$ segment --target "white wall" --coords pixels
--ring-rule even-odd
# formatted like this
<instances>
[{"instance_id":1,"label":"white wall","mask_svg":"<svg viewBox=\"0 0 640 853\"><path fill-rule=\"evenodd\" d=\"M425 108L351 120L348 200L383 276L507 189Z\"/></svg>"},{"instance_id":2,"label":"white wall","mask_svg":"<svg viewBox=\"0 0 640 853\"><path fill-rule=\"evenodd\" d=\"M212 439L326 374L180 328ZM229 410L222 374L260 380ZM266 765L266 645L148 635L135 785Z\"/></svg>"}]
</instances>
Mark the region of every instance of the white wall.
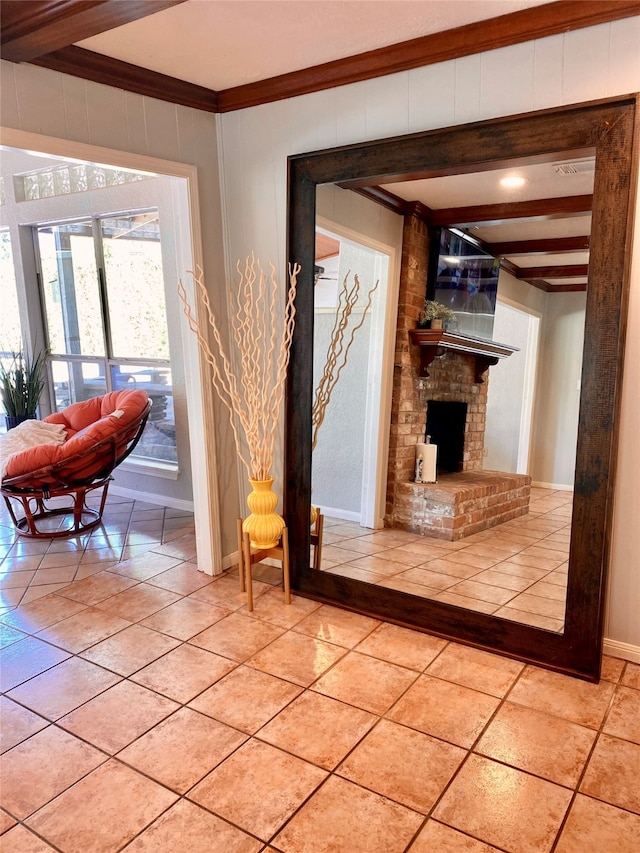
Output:
<instances>
[{"instance_id":1,"label":"white wall","mask_svg":"<svg viewBox=\"0 0 640 853\"><path fill-rule=\"evenodd\" d=\"M216 126L216 117L212 114L122 91L27 64L16 64L2 61L0 67L1 124L6 127L43 135L197 166L205 271L214 311L226 318L226 301L224 297L224 266ZM215 408L218 443L218 459L221 502L222 550L226 555L236 550L235 522L239 509L236 466L226 411L216 404Z\"/></svg>"},{"instance_id":2,"label":"white wall","mask_svg":"<svg viewBox=\"0 0 640 853\"><path fill-rule=\"evenodd\" d=\"M542 321L535 402L530 471L534 482L554 486L572 487L574 482L578 424L586 300L586 292L546 293L546 308Z\"/></svg>"},{"instance_id":3,"label":"white wall","mask_svg":"<svg viewBox=\"0 0 640 853\"><path fill-rule=\"evenodd\" d=\"M612 96L640 90L640 18L636 17L325 91L220 116L222 170L224 174L224 214L228 227L230 257L242 256L252 248L270 256L277 252L281 268L284 263L286 224L286 155L356 142ZM629 364L623 392L623 426L620 451L621 471L617 493L608 636L613 640L637 646L640 654L640 625L638 601L640 595L639 540L640 495L635 481L638 477L638 453L631 425L640 418L637 389L640 382L640 357ZM632 286L632 314L628 337L640 340L640 259L636 257ZM629 472L627 459L636 462L635 472Z\"/></svg>"},{"instance_id":4,"label":"white wall","mask_svg":"<svg viewBox=\"0 0 640 853\"><path fill-rule=\"evenodd\" d=\"M497 299L492 339L519 348L516 352L491 367L488 373L488 388L483 468L489 470L517 473L521 427L523 415L529 329L529 315L510 306Z\"/></svg>"},{"instance_id":5,"label":"white wall","mask_svg":"<svg viewBox=\"0 0 640 853\"><path fill-rule=\"evenodd\" d=\"M360 516L361 511L367 401L371 328L371 313L367 313L362 327L353 333L353 341L339 379L331 394L312 459L312 482L314 502L325 510L332 508ZM336 285L338 294L347 275L349 291L355 284L353 275L358 275L361 287L358 301L351 315L344 339L344 347L348 347L352 331L362 320L362 313L367 303L369 290L375 286L376 256L374 252L346 241L341 241ZM332 309L316 309L314 320L314 388L317 388L325 367L338 307L336 294ZM339 357L337 368L343 362Z\"/></svg>"}]
</instances>

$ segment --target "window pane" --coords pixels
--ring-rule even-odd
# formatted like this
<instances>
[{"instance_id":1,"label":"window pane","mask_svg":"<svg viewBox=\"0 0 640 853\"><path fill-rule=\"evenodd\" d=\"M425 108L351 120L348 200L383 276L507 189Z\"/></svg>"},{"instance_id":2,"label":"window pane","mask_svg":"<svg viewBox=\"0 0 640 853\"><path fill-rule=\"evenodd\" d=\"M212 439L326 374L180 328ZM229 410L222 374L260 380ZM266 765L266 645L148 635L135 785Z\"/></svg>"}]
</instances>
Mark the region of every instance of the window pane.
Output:
<instances>
[{"instance_id":1,"label":"window pane","mask_svg":"<svg viewBox=\"0 0 640 853\"><path fill-rule=\"evenodd\" d=\"M2 310L0 314L0 350L9 353L20 350L22 346L21 330L15 274L10 235L7 230L1 230L0 235L0 280L2 284L1 298L2 302Z\"/></svg>"},{"instance_id":2,"label":"window pane","mask_svg":"<svg viewBox=\"0 0 640 853\"><path fill-rule=\"evenodd\" d=\"M98 281L91 222L37 228L42 274L42 284L51 352L61 354L105 355Z\"/></svg>"},{"instance_id":3,"label":"window pane","mask_svg":"<svg viewBox=\"0 0 640 853\"><path fill-rule=\"evenodd\" d=\"M107 390L103 365L94 362L64 361L51 361L53 375L56 412L59 411L71 404L105 394Z\"/></svg>"},{"instance_id":4,"label":"window pane","mask_svg":"<svg viewBox=\"0 0 640 853\"><path fill-rule=\"evenodd\" d=\"M155 212L101 220L106 282L109 307L112 347L112 356L118 358L169 359L169 352L158 214Z\"/></svg>"},{"instance_id":5,"label":"window pane","mask_svg":"<svg viewBox=\"0 0 640 853\"><path fill-rule=\"evenodd\" d=\"M146 390L152 402L152 407L144 433L132 455L154 459L177 464L178 459L177 455L176 434L171 377L171 371L169 365L120 364L111 366L112 381L114 390L133 389Z\"/></svg>"}]
</instances>

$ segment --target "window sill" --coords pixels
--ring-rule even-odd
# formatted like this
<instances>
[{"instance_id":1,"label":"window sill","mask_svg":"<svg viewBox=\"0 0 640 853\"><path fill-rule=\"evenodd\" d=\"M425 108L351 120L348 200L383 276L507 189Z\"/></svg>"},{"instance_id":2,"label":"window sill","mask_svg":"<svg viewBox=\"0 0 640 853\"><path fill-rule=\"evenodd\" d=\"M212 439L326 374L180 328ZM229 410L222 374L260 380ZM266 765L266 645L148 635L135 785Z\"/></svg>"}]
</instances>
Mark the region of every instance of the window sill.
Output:
<instances>
[{"instance_id":1,"label":"window sill","mask_svg":"<svg viewBox=\"0 0 640 853\"><path fill-rule=\"evenodd\" d=\"M136 473L140 475L156 477L173 480L177 480L181 471L176 464L161 461L142 458L136 458L129 456L117 469L127 472Z\"/></svg>"}]
</instances>

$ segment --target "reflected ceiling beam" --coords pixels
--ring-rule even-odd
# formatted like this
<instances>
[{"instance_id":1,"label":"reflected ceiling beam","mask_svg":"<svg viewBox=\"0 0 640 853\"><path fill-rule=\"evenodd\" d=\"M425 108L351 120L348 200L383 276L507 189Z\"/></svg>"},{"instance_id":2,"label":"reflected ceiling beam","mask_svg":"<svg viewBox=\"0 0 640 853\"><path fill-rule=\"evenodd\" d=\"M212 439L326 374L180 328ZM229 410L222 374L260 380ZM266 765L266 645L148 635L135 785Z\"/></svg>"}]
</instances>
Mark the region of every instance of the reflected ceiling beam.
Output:
<instances>
[{"instance_id":1,"label":"reflected ceiling beam","mask_svg":"<svg viewBox=\"0 0 640 853\"><path fill-rule=\"evenodd\" d=\"M403 216L408 214L408 206L412 204L404 199L378 185L363 187L353 187L350 185L337 184L342 188L347 188L358 194L375 202L397 214Z\"/></svg>"},{"instance_id":2,"label":"reflected ceiling beam","mask_svg":"<svg viewBox=\"0 0 640 853\"><path fill-rule=\"evenodd\" d=\"M419 201L408 201L379 185L363 187L349 184L345 187L403 216L415 216L430 226L470 227L476 225L500 224L506 220L545 220L573 216L587 215L591 212L593 197L589 195L575 196L529 201L433 210ZM548 293L586 291L586 284L551 284L547 279L586 277L588 272L588 264L561 265L520 268L504 255L558 253L576 251L589 251L590 235L564 238L552 238L493 243L469 235L490 254L499 258L501 268L519 280Z\"/></svg>"},{"instance_id":3,"label":"reflected ceiling beam","mask_svg":"<svg viewBox=\"0 0 640 853\"><path fill-rule=\"evenodd\" d=\"M3 58L15 62L29 61L69 46L82 40L182 3L184 0L106 0L23 0L3 0L0 27L0 40Z\"/></svg>"},{"instance_id":4,"label":"reflected ceiling beam","mask_svg":"<svg viewBox=\"0 0 640 853\"><path fill-rule=\"evenodd\" d=\"M535 278L537 279L526 280L526 283L547 293L574 292L585 292L587 289L587 284L574 283L554 285L543 279Z\"/></svg>"},{"instance_id":5,"label":"reflected ceiling beam","mask_svg":"<svg viewBox=\"0 0 640 853\"><path fill-rule=\"evenodd\" d=\"M546 279L550 278L555 279L569 278L586 277L588 273L588 264L580 264L576 265L563 265L519 268L516 278L524 280L535 279L539 278Z\"/></svg>"},{"instance_id":6,"label":"reflected ceiling beam","mask_svg":"<svg viewBox=\"0 0 640 853\"><path fill-rule=\"evenodd\" d=\"M495 225L507 220L516 219L547 220L561 217L591 214L593 195L582 195L556 198L525 201L433 210L427 224L434 226L450 226Z\"/></svg>"},{"instance_id":7,"label":"reflected ceiling beam","mask_svg":"<svg viewBox=\"0 0 640 853\"><path fill-rule=\"evenodd\" d=\"M578 251L588 251L590 246L590 235L562 238L555 238L488 243L485 244L489 253L497 257L520 255L560 253Z\"/></svg>"}]
</instances>

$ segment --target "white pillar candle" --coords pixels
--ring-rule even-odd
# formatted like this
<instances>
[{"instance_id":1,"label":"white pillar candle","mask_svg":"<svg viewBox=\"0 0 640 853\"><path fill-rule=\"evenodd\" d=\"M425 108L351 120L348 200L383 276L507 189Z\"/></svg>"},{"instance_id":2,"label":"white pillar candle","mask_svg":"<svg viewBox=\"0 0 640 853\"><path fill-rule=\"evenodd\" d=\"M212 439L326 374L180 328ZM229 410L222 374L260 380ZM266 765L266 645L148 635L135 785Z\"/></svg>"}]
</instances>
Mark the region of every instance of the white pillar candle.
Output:
<instances>
[{"instance_id":1,"label":"white pillar candle","mask_svg":"<svg viewBox=\"0 0 640 853\"><path fill-rule=\"evenodd\" d=\"M415 482L436 482L436 474L437 446L433 444L420 443L416 445L416 453Z\"/></svg>"}]
</instances>

